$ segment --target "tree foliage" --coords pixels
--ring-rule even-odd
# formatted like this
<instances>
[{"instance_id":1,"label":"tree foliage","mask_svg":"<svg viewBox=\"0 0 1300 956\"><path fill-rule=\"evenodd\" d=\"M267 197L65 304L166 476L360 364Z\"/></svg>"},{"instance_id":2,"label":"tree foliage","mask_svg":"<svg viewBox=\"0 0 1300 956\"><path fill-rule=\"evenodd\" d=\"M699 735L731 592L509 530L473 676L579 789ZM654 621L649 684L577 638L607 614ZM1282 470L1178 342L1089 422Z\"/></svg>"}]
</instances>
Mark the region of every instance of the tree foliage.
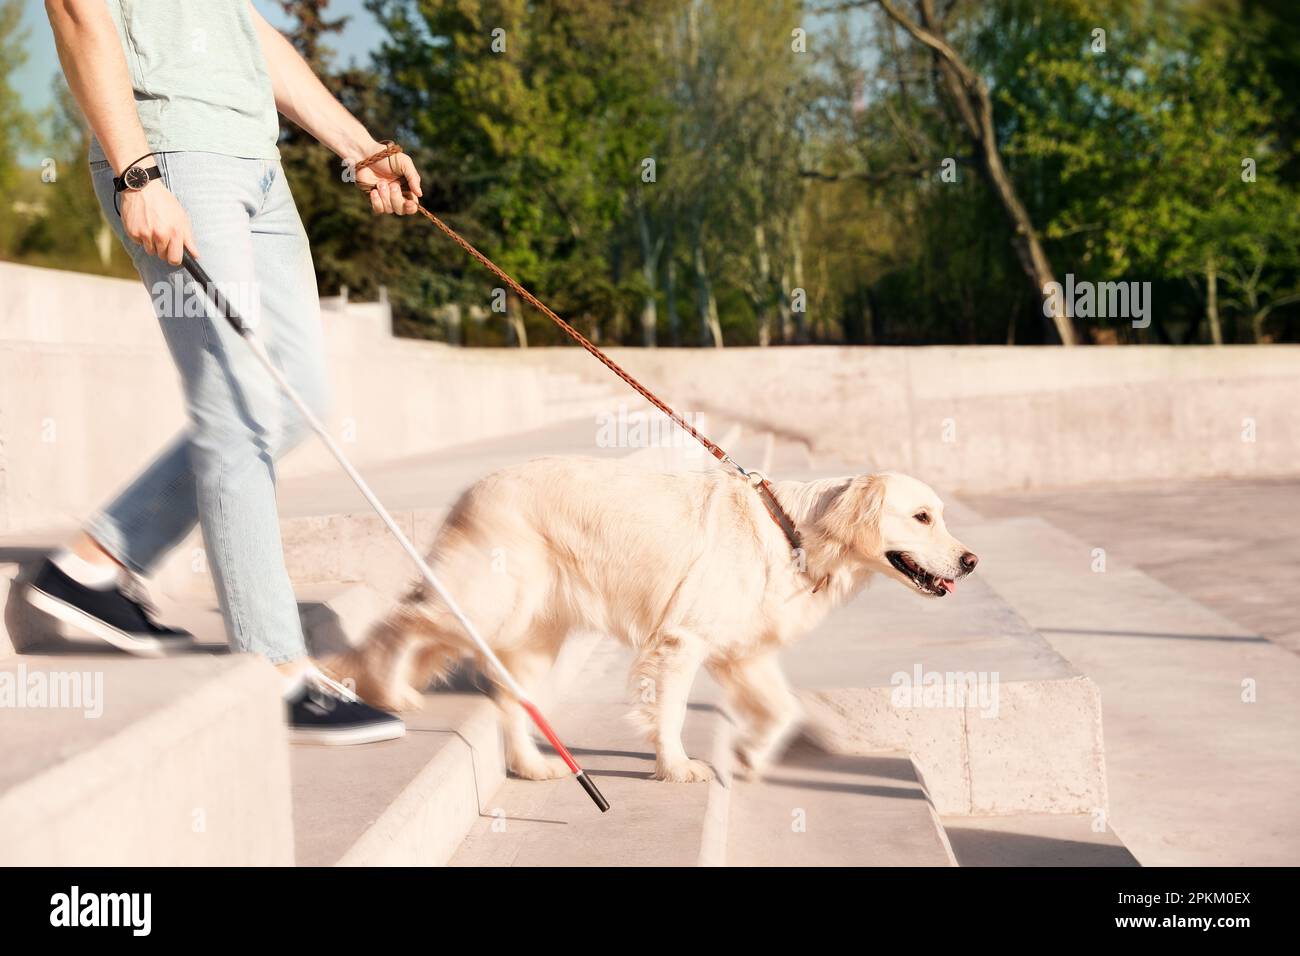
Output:
<instances>
[{"instance_id":1,"label":"tree foliage","mask_svg":"<svg viewBox=\"0 0 1300 956\"><path fill-rule=\"evenodd\" d=\"M1123 0L481 0L366 0L382 36L370 63L337 65L330 44L348 24L325 0L282 0L292 41L350 109L414 153L424 176L426 205L597 341L645 345L1028 343L1051 341L1054 325L1044 320L1043 276L1152 284L1155 305L1149 329L1116 319L1080 319L1075 330L1085 342L1259 342L1300 340L1300 23L1289 0L1197 0L1136 4ZM310 237L323 292L372 297L386 286L404 333L472 345L545 344L563 341L546 321L497 289L499 283L423 222L373 217L334 157L300 131L286 127L280 147ZM56 246L48 217L0 236L5 256L92 262L95 212L70 188L56 210L83 252ZM6 157L32 128L7 80L23 53L15 2L0 0L0 136ZM72 124L47 122L50 155L68 158L84 145ZM0 198L17 197L21 172L0 162Z\"/></svg>"}]
</instances>

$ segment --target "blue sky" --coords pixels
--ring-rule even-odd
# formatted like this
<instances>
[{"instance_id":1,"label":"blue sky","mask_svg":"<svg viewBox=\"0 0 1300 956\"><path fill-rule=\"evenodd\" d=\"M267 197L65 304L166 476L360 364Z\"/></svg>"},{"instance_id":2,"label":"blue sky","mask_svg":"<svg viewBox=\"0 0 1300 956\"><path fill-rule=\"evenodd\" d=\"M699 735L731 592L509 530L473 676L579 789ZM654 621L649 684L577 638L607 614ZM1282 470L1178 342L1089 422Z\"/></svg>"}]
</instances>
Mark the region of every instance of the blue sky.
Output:
<instances>
[{"instance_id":1,"label":"blue sky","mask_svg":"<svg viewBox=\"0 0 1300 956\"><path fill-rule=\"evenodd\" d=\"M27 110L35 112L47 107L52 101L54 86L52 79L59 69L54 43L42 0L25 0L23 27L26 31L29 60L15 75L15 85ZM351 18L344 31L330 41L338 53L338 65L346 65L350 60L365 61L370 50L379 43L380 30L373 18L363 9L362 0L332 0L329 9L332 16L347 15ZM275 0L254 0L255 5L275 26L284 27L288 23ZM179 0L179 2L205 2L205 0Z\"/></svg>"}]
</instances>

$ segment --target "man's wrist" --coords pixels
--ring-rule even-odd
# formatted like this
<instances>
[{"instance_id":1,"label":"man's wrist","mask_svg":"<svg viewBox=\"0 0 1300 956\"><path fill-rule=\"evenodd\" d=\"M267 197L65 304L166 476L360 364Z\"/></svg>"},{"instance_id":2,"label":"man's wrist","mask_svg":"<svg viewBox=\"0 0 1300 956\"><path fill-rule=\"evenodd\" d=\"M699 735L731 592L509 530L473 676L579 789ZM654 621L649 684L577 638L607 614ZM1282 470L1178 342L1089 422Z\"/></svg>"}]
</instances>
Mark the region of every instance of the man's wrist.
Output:
<instances>
[{"instance_id":1,"label":"man's wrist","mask_svg":"<svg viewBox=\"0 0 1300 956\"><path fill-rule=\"evenodd\" d=\"M139 157L128 165L122 172L120 176L114 178L113 183L116 193L139 191L148 186L150 182L161 177L161 172L152 153L148 153Z\"/></svg>"},{"instance_id":2,"label":"man's wrist","mask_svg":"<svg viewBox=\"0 0 1300 956\"><path fill-rule=\"evenodd\" d=\"M156 155L152 152L146 152L135 159L129 162L119 170L117 174L119 178L125 175L128 169L135 167L149 168L157 165Z\"/></svg>"},{"instance_id":3,"label":"man's wrist","mask_svg":"<svg viewBox=\"0 0 1300 956\"><path fill-rule=\"evenodd\" d=\"M382 143L378 142L367 134L364 133L358 136L347 138L335 152L343 160L353 166L384 148Z\"/></svg>"}]
</instances>

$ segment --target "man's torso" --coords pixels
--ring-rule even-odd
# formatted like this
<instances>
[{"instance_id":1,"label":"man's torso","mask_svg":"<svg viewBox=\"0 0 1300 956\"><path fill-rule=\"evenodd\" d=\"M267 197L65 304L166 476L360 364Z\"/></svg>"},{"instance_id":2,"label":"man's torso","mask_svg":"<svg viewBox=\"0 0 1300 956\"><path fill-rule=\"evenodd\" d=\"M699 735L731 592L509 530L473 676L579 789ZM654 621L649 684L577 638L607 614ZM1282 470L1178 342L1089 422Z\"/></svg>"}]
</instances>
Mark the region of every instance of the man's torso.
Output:
<instances>
[{"instance_id":1,"label":"man's torso","mask_svg":"<svg viewBox=\"0 0 1300 956\"><path fill-rule=\"evenodd\" d=\"M135 94L137 110L150 146L157 152L190 150L269 160L277 157L278 121L269 74L247 0L106 0L118 29ZM105 158L97 142L91 146L91 161Z\"/></svg>"}]
</instances>

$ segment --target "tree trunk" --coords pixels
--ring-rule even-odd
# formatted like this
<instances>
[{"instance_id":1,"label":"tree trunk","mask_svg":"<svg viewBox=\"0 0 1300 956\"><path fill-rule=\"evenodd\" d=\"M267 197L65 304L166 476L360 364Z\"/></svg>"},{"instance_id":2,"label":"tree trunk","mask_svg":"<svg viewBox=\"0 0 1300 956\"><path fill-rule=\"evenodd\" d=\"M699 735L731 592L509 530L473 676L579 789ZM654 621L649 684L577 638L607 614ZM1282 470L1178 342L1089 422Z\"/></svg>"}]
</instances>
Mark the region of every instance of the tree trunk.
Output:
<instances>
[{"instance_id":1,"label":"tree trunk","mask_svg":"<svg viewBox=\"0 0 1300 956\"><path fill-rule=\"evenodd\" d=\"M703 246L703 231L701 223L697 223L693 239L692 259L696 285L696 300L697 312L700 324L700 344L706 346L711 345L716 348L721 348L723 344L715 296L712 287Z\"/></svg>"},{"instance_id":2,"label":"tree trunk","mask_svg":"<svg viewBox=\"0 0 1300 956\"><path fill-rule=\"evenodd\" d=\"M656 346L657 312L655 293L657 286L658 261L663 247L663 239L652 241L650 233L649 223L639 192L634 200L638 230L642 252L642 265L643 279L647 290L644 296L640 316L640 323L643 346L651 348Z\"/></svg>"},{"instance_id":3,"label":"tree trunk","mask_svg":"<svg viewBox=\"0 0 1300 956\"><path fill-rule=\"evenodd\" d=\"M681 328L676 296L677 276L677 265L670 246L665 271L665 289L667 317L671 344L676 347L681 345Z\"/></svg>"},{"instance_id":4,"label":"tree trunk","mask_svg":"<svg viewBox=\"0 0 1300 956\"><path fill-rule=\"evenodd\" d=\"M507 322L512 334L512 343L521 348L528 348L527 335L519 299L513 292L507 292L506 313Z\"/></svg>"},{"instance_id":5,"label":"tree trunk","mask_svg":"<svg viewBox=\"0 0 1300 956\"><path fill-rule=\"evenodd\" d=\"M788 344L794 340L794 323L791 308L789 274L787 269L783 269L780 278L777 306L777 312L779 324L779 336L782 344Z\"/></svg>"},{"instance_id":6,"label":"tree trunk","mask_svg":"<svg viewBox=\"0 0 1300 956\"><path fill-rule=\"evenodd\" d=\"M797 224L791 239L793 284L791 293L798 291L800 295L799 309L792 309L791 313L793 325L792 336L794 342L801 344L806 343L808 336L808 325L807 316L808 298L804 280L802 245L800 230Z\"/></svg>"},{"instance_id":7,"label":"tree trunk","mask_svg":"<svg viewBox=\"0 0 1300 956\"><path fill-rule=\"evenodd\" d=\"M755 313L758 326L758 344L763 347L770 345L771 339L772 312L771 301L771 269L770 258L767 248L765 230L761 223L757 223L754 228L758 270L757 294L754 298Z\"/></svg>"},{"instance_id":8,"label":"tree trunk","mask_svg":"<svg viewBox=\"0 0 1300 956\"><path fill-rule=\"evenodd\" d=\"M1206 282L1207 286L1206 317L1209 326L1213 345L1218 346L1223 345L1222 329L1218 307L1217 282L1217 264L1213 254L1208 254L1206 260Z\"/></svg>"},{"instance_id":9,"label":"tree trunk","mask_svg":"<svg viewBox=\"0 0 1300 956\"><path fill-rule=\"evenodd\" d=\"M970 69L943 37L942 26L935 15L933 0L920 0L923 28L898 10L890 0L876 0L890 17L930 50L949 101L957 114L973 147L982 172L997 198L1012 229L1012 244L1023 269L1033 286L1036 298L1044 299L1048 286L1055 282L1053 272L1036 230L1005 169L996 140L991 99L985 82ZM1062 296L1053 296L1050 300L1054 305L1051 328L1062 345L1075 345L1077 340L1071 319L1066 312Z\"/></svg>"},{"instance_id":10,"label":"tree trunk","mask_svg":"<svg viewBox=\"0 0 1300 956\"><path fill-rule=\"evenodd\" d=\"M95 244L101 262L104 267L108 267L111 262L111 254L114 237L107 220L101 220L100 226L96 231Z\"/></svg>"},{"instance_id":11,"label":"tree trunk","mask_svg":"<svg viewBox=\"0 0 1300 956\"><path fill-rule=\"evenodd\" d=\"M458 303L450 303L443 307L443 316L447 341L452 345L460 345L462 328L462 306Z\"/></svg>"}]
</instances>

